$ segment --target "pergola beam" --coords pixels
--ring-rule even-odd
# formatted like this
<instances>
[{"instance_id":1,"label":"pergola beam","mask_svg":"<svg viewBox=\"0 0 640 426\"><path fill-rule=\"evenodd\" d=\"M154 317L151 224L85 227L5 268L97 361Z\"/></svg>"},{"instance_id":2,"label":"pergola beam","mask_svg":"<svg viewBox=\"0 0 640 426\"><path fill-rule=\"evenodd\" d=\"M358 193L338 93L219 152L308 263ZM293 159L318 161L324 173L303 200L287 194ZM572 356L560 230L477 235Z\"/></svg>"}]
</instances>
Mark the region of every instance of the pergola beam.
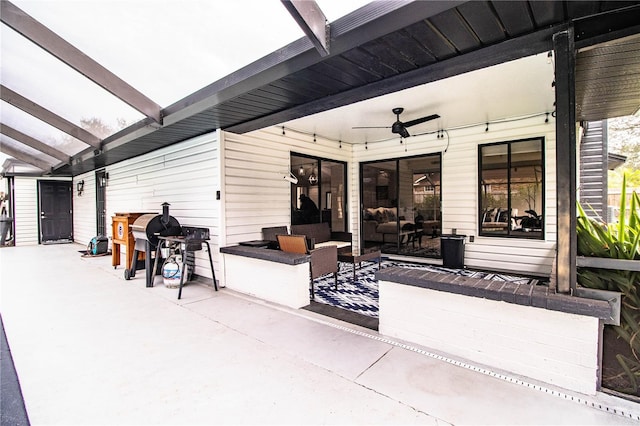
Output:
<instances>
[{"instance_id":1,"label":"pergola beam","mask_svg":"<svg viewBox=\"0 0 640 426\"><path fill-rule=\"evenodd\" d=\"M3 143L0 143L0 152L19 160L32 165L46 172L51 172L51 165L46 162L33 157L28 154L18 150Z\"/></svg>"},{"instance_id":2,"label":"pergola beam","mask_svg":"<svg viewBox=\"0 0 640 426\"><path fill-rule=\"evenodd\" d=\"M77 71L143 114L158 123L162 124L161 107L114 74L29 15L8 1L4 0L0 2L0 20L8 26Z\"/></svg>"},{"instance_id":3,"label":"pergola beam","mask_svg":"<svg viewBox=\"0 0 640 426\"><path fill-rule=\"evenodd\" d=\"M74 124L15 92L7 87L0 85L0 98L4 101L16 107L79 140L95 148L100 148L101 144L101 139L84 129Z\"/></svg>"},{"instance_id":4,"label":"pergola beam","mask_svg":"<svg viewBox=\"0 0 640 426\"><path fill-rule=\"evenodd\" d=\"M321 56L327 56L330 52L330 27L324 14L315 0L281 0L282 3L313 44Z\"/></svg>"},{"instance_id":5,"label":"pergola beam","mask_svg":"<svg viewBox=\"0 0 640 426\"><path fill-rule=\"evenodd\" d=\"M1 133L21 143L39 151L49 156L57 159L63 162L68 163L71 157L63 152L56 149L46 144L7 125L0 123L0 133Z\"/></svg>"}]
</instances>

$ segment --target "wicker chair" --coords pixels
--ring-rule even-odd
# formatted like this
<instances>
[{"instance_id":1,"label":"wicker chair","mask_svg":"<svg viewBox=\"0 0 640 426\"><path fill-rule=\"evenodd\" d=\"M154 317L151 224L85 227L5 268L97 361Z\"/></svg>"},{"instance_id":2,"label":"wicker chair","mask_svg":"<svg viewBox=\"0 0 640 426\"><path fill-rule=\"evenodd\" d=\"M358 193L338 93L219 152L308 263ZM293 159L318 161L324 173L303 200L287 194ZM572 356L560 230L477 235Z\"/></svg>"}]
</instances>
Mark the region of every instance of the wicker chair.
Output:
<instances>
[{"instance_id":1,"label":"wicker chair","mask_svg":"<svg viewBox=\"0 0 640 426\"><path fill-rule=\"evenodd\" d=\"M310 261L310 293L311 299L314 299L315 288L314 287L314 279L332 273L334 276L335 289L337 290L337 277L338 269L337 246L325 246L312 250L308 250L307 239L304 235L277 235L278 242L281 250L285 252L303 254L309 254L311 258Z\"/></svg>"}]
</instances>

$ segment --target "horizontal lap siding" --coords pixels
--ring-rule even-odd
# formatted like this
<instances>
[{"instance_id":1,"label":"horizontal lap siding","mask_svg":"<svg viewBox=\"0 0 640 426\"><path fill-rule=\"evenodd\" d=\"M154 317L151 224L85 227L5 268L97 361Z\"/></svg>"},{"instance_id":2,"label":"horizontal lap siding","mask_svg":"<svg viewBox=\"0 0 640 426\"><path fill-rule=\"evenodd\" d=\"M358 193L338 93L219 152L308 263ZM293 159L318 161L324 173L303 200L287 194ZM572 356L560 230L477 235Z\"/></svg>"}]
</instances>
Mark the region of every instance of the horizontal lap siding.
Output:
<instances>
[{"instance_id":1,"label":"horizontal lap siding","mask_svg":"<svg viewBox=\"0 0 640 426\"><path fill-rule=\"evenodd\" d=\"M74 191L73 199L74 213L74 238L75 242L88 245L89 241L96 235L97 224L96 213L96 190L95 171L76 176L73 180L72 190ZM82 195L78 195L76 188L79 181L84 181L84 189ZM110 217L107 217L107 231L109 234L110 228Z\"/></svg>"},{"instance_id":2,"label":"horizontal lap siding","mask_svg":"<svg viewBox=\"0 0 640 426\"><path fill-rule=\"evenodd\" d=\"M14 190L15 198L14 202L15 216L14 220L15 232L15 242L16 246L38 244L39 240L38 235L38 225L39 221L37 191L37 180L34 178L20 177L15 177L14 182Z\"/></svg>"},{"instance_id":3,"label":"horizontal lap siding","mask_svg":"<svg viewBox=\"0 0 640 426\"><path fill-rule=\"evenodd\" d=\"M261 231L263 227L291 225L291 184L282 178L290 170L290 156L292 152L344 162L349 161L351 154L350 146L344 143L341 149L336 141L329 141L319 137L313 143L313 136L300 134L293 131L286 131L282 135L282 128L275 127L241 135L224 132L224 185L223 194L225 210L224 217L226 232L226 244L232 245L242 241L261 239ZM350 196L352 183L348 182L347 188ZM348 168L348 177L352 176ZM351 215L350 224L354 223Z\"/></svg>"},{"instance_id":4,"label":"horizontal lap siding","mask_svg":"<svg viewBox=\"0 0 640 426\"><path fill-rule=\"evenodd\" d=\"M544 117L535 117L506 123L492 123L486 132L484 124L466 129L448 130L448 138L439 139L436 134L409 137L402 145L398 139L388 141L354 146L354 169L358 170L358 163L363 162L429 154L442 152L442 233L450 233L454 227L458 234L478 235L478 145L545 136L545 240L531 240L512 238L477 237L473 243L466 242L465 263L468 267L507 270L548 276L555 253L556 231L555 123L552 117L548 123L544 123ZM357 212L360 204L358 189L352 192L351 209ZM355 177L356 189L360 178Z\"/></svg>"},{"instance_id":5,"label":"horizontal lap siding","mask_svg":"<svg viewBox=\"0 0 640 426\"><path fill-rule=\"evenodd\" d=\"M580 176L579 199L581 203L586 209L587 215L606 219L607 172L608 168L607 159L607 148L604 140L606 137L605 121L596 121L594 122L588 122L588 128L581 141L579 153Z\"/></svg>"},{"instance_id":6,"label":"horizontal lap siding","mask_svg":"<svg viewBox=\"0 0 640 426\"><path fill-rule=\"evenodd\" d=\"M105 168L110 177L106 188L107 232L112 237L111 223L114 213L139 212L162 213L162 203L166 202L170 203L170 213L181 225L208 228L210 233L210 241L214 263L218 280L219 258L219 238L220 234L219 221L220 201L216 201L216 191L220 189L219 180L219 146L216 133L200 136ZM207 253L203 250L196 252L196 275L212 278ZM86 209L85 214L92 215L95 222L95 200L93 210ZM94 188L91 196L95 198ZM88 181L85 177L85 188Z\"/></svg>"}]
</instances>

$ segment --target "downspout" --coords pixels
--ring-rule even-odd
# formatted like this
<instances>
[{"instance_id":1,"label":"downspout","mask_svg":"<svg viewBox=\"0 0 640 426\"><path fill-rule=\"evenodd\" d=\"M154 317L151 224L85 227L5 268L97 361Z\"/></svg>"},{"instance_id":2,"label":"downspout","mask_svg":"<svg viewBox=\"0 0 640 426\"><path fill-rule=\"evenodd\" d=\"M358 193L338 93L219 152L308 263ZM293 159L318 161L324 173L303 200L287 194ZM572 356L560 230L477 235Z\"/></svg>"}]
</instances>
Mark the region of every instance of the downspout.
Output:
<instances>
[{"instance_id":1,"label":"downspout","mask_svg":"<svg viewBox=\"0 0 640 426\"><path fill-rule=\"evenodd\" d=\"M577 249L576 218L576 193L577 189L576 174L576 138L575 59L574 30L572 26L565 30L553 35L553 40L555 63L556 123L556 169L557 191L557 234L556 273L556 290L561 293L575 293L577 277L576 263Z\"/></svg>"}]
</instances>

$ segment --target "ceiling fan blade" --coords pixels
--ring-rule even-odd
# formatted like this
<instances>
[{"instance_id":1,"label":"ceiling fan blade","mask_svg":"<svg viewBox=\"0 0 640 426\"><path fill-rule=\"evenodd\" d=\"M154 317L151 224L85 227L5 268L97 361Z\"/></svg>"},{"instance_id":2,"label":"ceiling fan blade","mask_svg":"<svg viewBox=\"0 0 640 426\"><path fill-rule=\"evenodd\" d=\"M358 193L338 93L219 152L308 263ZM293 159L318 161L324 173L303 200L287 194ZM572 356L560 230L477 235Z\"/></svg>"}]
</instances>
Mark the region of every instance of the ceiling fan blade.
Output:
<instances>
[{"instance_id":1,"label":"ceiling fan blade","mask_svg":"<svg viewBox=\"0 0 640 426\"><path fill-rule=\"evenodd\" d=\"M428 116L409 121L403 123L404 127L408 127L423 123L429 121L436 119L441 117L437 114L433 114Z\"/></svg>"}]
</instances>

